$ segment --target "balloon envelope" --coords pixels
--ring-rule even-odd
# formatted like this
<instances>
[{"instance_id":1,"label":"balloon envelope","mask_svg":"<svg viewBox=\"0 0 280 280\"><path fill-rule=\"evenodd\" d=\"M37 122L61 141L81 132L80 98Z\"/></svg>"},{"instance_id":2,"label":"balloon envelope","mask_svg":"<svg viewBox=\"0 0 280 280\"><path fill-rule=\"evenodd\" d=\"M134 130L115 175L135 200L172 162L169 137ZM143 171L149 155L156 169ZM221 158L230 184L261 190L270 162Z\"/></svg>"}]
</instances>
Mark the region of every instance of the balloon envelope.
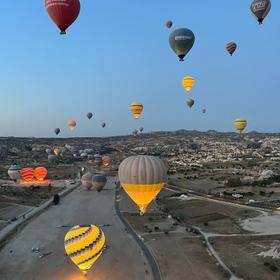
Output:
<instances>
[{"instance_id":1,"label":"balloon envelope","mask_svg":"<svg viewBox=\"0 0 280 280\"><path fill-rule=\"evenodd\" d=\"M106 124L104 121L101 125L103 129L104 127L105 129Z\"/></svg>"},{"instance_id":2,"label":"balloon envelope","mask_svg":"<svg viewBox=\"0 0 280 280\"><path fill-rule=\"evenodd\" d=\"M107 180L106 176L102 175L94 175L92 178L92 184L95 189L99 192L104 188L107 182Z\"/></svg>"},{"instance_id":3,"label":"balloon envelope","mask_svg":"<svg viewBox=\"0 0 280 280\"><path fill-rule=\"evenodd\" d=\"M173 23L171 20L168 20L166 23L166 27L169 29L172 27Z\"/></svg>"},{"instance_id":4,"label":"balloon envelope","mask_svg":"<svg viewBox=\"0 0 280 280\"><path fill-rule=\"evenodd\" d=\"M165 165L159 158L153 156L139 155L137 156L132 156L127 158L120 164L118 172L119 178L122 186L128 195L135 203L138 207L142 216L145 212L147 207L150 203L157 195L165 185L167 178L167 169Z\"/></svg>"},{"instance_id":5,"label":"balloon envelope","mask_svg":"<svg viewBox=\"0 0 280 280\"><path fill-rule=\"evenodd\" d=\"M93 117L93 113L89 112L88 114L87 112L87 118L90 119Z\"/></svg>"},{"instance_id":6,"label":"balloon envelope","mask_svg":"<svg viewBox=\"0 0 280 280\"><path fill-rule=\"evenodd\" d=\"M57 136L60 132L60 129L58 128L57 127L54 131Z\"/></svg>"},{"instance_id":7,"label":"balloon envelope","mask_svg":"<svg viewBox=\"0 0 280 280\"><path fill-rule=\"evenodd\" d=\"M75 120L69 120L68 123L68 127L72 130L76 128L76 124L77 125Z\"/></svg>"},{"instance_id":8,"label":"balloon envelope","mask_svg":"<svg viewBox=\"0 0 280 280\"><path fill-rule=\"evenodd\" d=\"M187 104L191 109L194 104L194 101L195 100L191 99L187 101Z\"/></svg>"},{"instance_id":9,"label":"balloon envelope","mask_svg":"<svg viewBox=\"0 0 280 280\"><path fill-rule=\"evenodd\" d=\"M255 17L259 23L260 24L262 24L263 21L270 11L271 7L271 1L269 0L254 0L251 5L250 8L252 13Z\"/></svg>"},{"instance_id":10,"label":"balloon envelope","mask_svg":"<svg viewBox=\"0 0 280 280\"><path fill-rule=\"evenodd\" d=\"M185 56L186 56L193 46L195 41L195 37L193 32L190 30L186 28L179 28L181 29L177 29L170 34L169 38L169 42L170 46L175 53L179 57L180 61L183 61Z\"/></svg>"},{"instance_id":11,"label":"balloon envelope","mask_svg":"<svg viewBox=\"0 0 280 280\"><path fill-rule=\"evenodd\" d=\"M12 165L8 170L8 174L11 179L11 180L16 181L20 179L21 179L21 175L20 173L21 169L20 167L16 165Z\"/></svg>"},{"instance_id":12,"label":"balloon envelope","mask_svg":"<svg viewBox=\"0 0 280 280\"><path fill-rule=\"evenodd\" d=\"M245 129L247 125L247 121L244 119L236 119L234 122L234 126L239 133L242 133L244 129Z\"/></svg>"},{"instance_id":13,"label":"balloon envelope","mask_svg":"<svg viewBox=\"0 0 280 280\"><path fill-rule=\"evenodd\" d=\"M85 225L81 226L77 225L70 229L65 236L64 241L65 250L68 256L69 256L73 263L77 265L79 269L85 273L88 271L101 255L104 248L105 242L105 236L102 230L97 227L98 226L92 225Z\"/></svg>"},{"instance_id":14,"label":"balloon envelope","mask_svg":"<svg viewBox=\"0 0 280 280\"><path fill-rule=\"evenodd\" d=\"M45 7L48 13L51 18L55 23L60 30L62 32L59 34L66 34L66 31L69 26L76 20L79 14L80 10L80 1L78 0L45 0Z\"/></svg>"},{"instance_id":15,"label":"balloon envelope","mask_svg":"<svg viewBox=\"0 0 280 280\"><path fill-rule=\"evenodd\" d=\"M227 44L226 47L227 50L230 55L232 55L235 51L237 47L237 44L235 42L231 42Z\"/></svg>"},{"instance_id":16,"label":"balloon envelope","mask_svg":"<svg viewBox=\"0 0 280 280\"><path fill-rule=\"evenodd\" d=\"M190 76L187 76L183 78L182 83L183 87L185 88L188 93L194 85L195 84L195 80Z\"/></svg>"},{"instance_id":17,"label":"balloon envelope","mask_svg":"<svg viewBox=\"0 0 280 280\"><path fill-rule=\"evenodd\" d=\"M143 110L143 105L139 102L132 102L130 106L130 110L133 115L135 119L138 119L140 116Z\"/></svg>"},{"instance_id":18,"label":"balloon envelope","mask_svg":"<svg viewBox=\"0 0 280 280\"><path fill-rule=\"evenodd\" d=\"M90 172L85 173L82 177L81 180L82 185L88 189L90 189L92 186L92 178L93 174Z\"/></svg>"}]
</instances>

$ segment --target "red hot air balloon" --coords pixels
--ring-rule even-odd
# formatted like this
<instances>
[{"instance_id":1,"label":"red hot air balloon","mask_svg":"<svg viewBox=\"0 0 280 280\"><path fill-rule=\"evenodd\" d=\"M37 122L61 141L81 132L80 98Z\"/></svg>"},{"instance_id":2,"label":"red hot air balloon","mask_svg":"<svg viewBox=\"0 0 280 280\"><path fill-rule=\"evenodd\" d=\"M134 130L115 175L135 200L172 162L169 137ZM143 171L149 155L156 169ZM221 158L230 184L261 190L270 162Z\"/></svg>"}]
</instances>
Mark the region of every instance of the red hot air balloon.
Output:
<instances>
[{"instance_id":1,"label":"red hot air balloon","mask_svg":"<svg viewBox=\"0 0 280 280\"><path fill-rule=\"evenodd\" d=\"M66 31L69 26L76 20L79 14L80 10L80 1L78 0L45 0L45 6L48 13L51 18L55 23L61 31L60 34L66 34Z\"/></svg>"},{"instance_id":2,"label":"red hot air balloon","mask_svg":"<svg viewBox=\"0 0 280 280\"><path fill-rule=\"evenodd\" d=\"M35 176L37 180L42 181L44 181L45 177L46 177L48 172L46 168L44 167L38 167L36 168L35 168L34 172L34 176Z\"/></svg>"},{"instance_id":3,"label":"red hot air balloon","mask_svg":"<svg viewBox=\"0 0 280 280\"><path fill-rule=\"evenodd\" d=\"M34 172L33 168L24 168L20 171L21 177L25 180L23 181L28 182L32 181L33 177L34 179Z\"/></svg>"}]
</instances>

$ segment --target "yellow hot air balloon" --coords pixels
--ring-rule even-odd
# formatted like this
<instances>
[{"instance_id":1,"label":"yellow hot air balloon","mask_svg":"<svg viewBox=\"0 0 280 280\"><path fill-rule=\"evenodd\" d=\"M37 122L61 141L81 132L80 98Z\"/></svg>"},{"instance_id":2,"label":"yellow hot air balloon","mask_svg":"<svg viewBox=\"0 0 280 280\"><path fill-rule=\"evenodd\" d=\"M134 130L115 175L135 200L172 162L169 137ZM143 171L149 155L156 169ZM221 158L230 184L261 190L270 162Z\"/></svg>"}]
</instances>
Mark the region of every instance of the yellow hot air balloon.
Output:
<instances>
[{"instance_id":1,"label":"yellow hot air balloon","mask_svg":"<svg viewBox=\"0 0 280 280\"><path fill-rule=\"evenodd\" d=\"M138 119L143 110L143 105L139 102L133 102L132 104L131 102L130 109L130 110L134 116L135 119Z\"/></svg>"},{"instance_id":2,"label":"yellow hot air balloon","mask_svg":"<svg viewBox=\"0 0 280 280\"><path fill-rule=\"evenodd\" d=\"M67 254L71 259L73 263L77 265L80 270L86 275L88 271L100 256L104 248L105 242L105 236L102 230L97 227L98 226L92 225L77 225L70 229L65 236L64 242L65 250Z\"/></svg>"},{"instance_id":3,"label":"yellow hot air balloon","mask_svg":"<svg viewBox=\"0 0 280 280\"><path fill-rule=\"evenodd\" d=\"M142 216L145 212L147 207L150 203L158 194L164 186L166 182L167 178L167 169L165 165L159 158L153 156L140 155L136 156L132 156L127 158L120 164L118 173L121 184L123 188L131 199L133 200L138 207Z\"/></svg>"},{"instance_id":4,"label":"yellow hot air balloon","mask_svg":"<svg viewBox=\"0 0 280 280\"><path fill-rule=\"evenodd\" d=\"M195 81L191 76L187 76L183 78L182 82L183 86L186 90L188 93L191 90L195 83Z\"/></svg>"},{"instance_id":5,"label":"yellow hot air balloon","mask_svg":"<svg viewBox=\"0 0 280 280\"><path fill-rule=\"evenodd\" d=\"M69 120L68 122L68 126L71 130L75 129L77 125L75 120Z\"/></svg>"},{"instance_id":6,"label":"yellow hot air balloon","mask_svg":"<svg viewBox=\"0 0 280 280\"><path fill-rule=\"evenodd\" d=\"M245 129L247 125L247 121L244 119L236 119L234 122L234 126L239 133L242 133L244 129Z\"/></svg>"}]
</instances>

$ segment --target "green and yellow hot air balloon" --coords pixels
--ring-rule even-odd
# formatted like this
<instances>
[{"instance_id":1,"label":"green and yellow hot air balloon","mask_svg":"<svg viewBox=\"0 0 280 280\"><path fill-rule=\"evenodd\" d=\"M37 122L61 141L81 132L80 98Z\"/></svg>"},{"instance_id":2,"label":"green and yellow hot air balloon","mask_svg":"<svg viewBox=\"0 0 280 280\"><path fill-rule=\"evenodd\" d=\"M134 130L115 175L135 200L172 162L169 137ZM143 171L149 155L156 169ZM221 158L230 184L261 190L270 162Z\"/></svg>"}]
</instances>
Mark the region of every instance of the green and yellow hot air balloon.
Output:
<instances>
[{"instance_id":1,"label":"green and yellow hot air balloon","mask_svg":"<svg viewBox=\"0 0 280 280\"><path fill-rule=\"evenodd\" d=\"M65 236L64 242L65 250L67 254L75 265L77 265L80 270L86 275L88 271L101 255L104 248L105 242L105 236L102 230L97 227L98 226L92 225L77 225L70 229Z\"/></svg>"},{"instance_id":2,"label":"green and yellow hot air balloon","mask_svg":"<svg viewBox=\"0 0 280 280\"><path fill-rule=\"evenodd\" d=\"M247 125L247 121L244 119L236 119L234 122L234 126L239 133L242 133L244 129L245 129Z\"/></svg>"}]
</instances>

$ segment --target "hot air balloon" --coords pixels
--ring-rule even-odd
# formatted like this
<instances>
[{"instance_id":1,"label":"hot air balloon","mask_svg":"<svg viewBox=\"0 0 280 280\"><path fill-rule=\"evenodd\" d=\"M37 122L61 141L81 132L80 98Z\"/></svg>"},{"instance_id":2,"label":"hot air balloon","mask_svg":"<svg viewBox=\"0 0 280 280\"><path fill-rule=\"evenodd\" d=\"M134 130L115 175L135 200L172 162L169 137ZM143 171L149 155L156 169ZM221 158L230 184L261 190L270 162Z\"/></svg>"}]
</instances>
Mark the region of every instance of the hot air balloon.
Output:
<instances>
[{"instance_id":1,"label":"hot air balloon","mask_svg":"<svg viewBox=\"0 0 280 280\"><path fill-rule=\"evenodd\" d=\"M106 124L104 121L101 125L103 129L104 127L105 129Z\"/></svg>"},{"instance_id":2,"label":"hot air balloon","mask_svg":"<svg viewBox=\"0 0 280 280\"><path fill-rule=\"evenodd\" d=\"M250 8L252 13L255 17L259 23L260 24L264 23L263 22L263 21L268 14L271 8L271 1L269 0L254 0L251 5Z\"/></svg>"},{"instance_id":3,"label":"hot air balloon","mask_svg":"<svg viewBox=\"0 0 280 280\"><path fill-rule=\"evenodd\" d=\"M195 80L190 76L187 76L183 78L182 83L183 87L185 88L188 93L194 85L195 84Z\"/></svg>"},{"instance_id":4,"label":"hot air balloon","mask_svg":"<svg viewBox=\"0 0 280 280\"><path fill-rule=\"evenodd\" d=\"M93 113L89 112L88 114L87 112L87 118L90 119L93 117Z\"/></svg>"},{"instance_id":5,"label":"hot air balloon","mask_svg":"<svg viewBox=\"0 0 280 280\"><path fill-rule=\"evenodd\" d=\"M143 105L139 102L133 102L132 104L131 102L130 109L130 110L134 116L135 119L138 119L140 116L143 110Z\"/></svg>"},{"instance_id":6,"label":"hot air balloon","mask_svg":"<svg viewBox=\"0 0 280 280\"><path fill-rule=\"evenodd\" d=\"M51 154L52 155L48 155L48 162L52 164L56 162L57 161L57 157L56 156Z\"/></svg>"},{"instance_id":7,"label":"hot air balloon","mask_svg":"<svg viewBox=\"0 0 280 280\"><path fill-rule=\"evenodd\" d=\"M75 129L77 125L75 120L69 120L68 123L69 130L70 129L72 130Z\"/></svg>"},{"instance_id":8,"label":"hot air balloon","mask_svg":"<svg viewBox=\"0 0 280 280\"><path fill-rule=\"evenodd\" d=\"M20 167L16 165L12 165L8 170L8 174L11 179L11 180L16 181L21 179L21 175L20 173L21 169Z\"/></svg>"},{"instance_id":9,"label":"hot air balloon","mask_svg":"<svg viewBox=\"0 0 280 280\"><path fill-rule=\"evenodd\" d=\"M172 27L173 23L171 20L168 20L166 23L166 27L169 29Z\"/></svg>"},{"instance_id":10,"label":"hot air balloon","mask_svg":"<svg viewBox=\"0 0 280 280\"><path fill-rule=\"evenodd\" d=\"M206 109L203 109L202 112L203 113L205 114L206 113Z\"/></svg>"},{"instance_id":11,"label":"hot air balloon","mask_svg":"<svg viewBox=\"0 0 280 280\"><path fill-rule=\"evenodd\" d=\"M128 195L135 203L138 207L142 216L145 212L147 207L150 203L157 195L165 185L167 178L167 169L163 161L156 157L143 155L139 155L137 156L132 156L127 158L120 164L118 173L121 184L124 189Z\"/></svg>"},{"instance_id":12,"label":"hot air balloon","mask_svg":"<svg viewBox=\"0 0 280 280\"><path fill-rule=\"evenodd\" d=\"M177 29L170 34L169 41L170 46L179 58L180 61L184 61L184 57L186 56L193 46L195 41L195 37L193 32L190 30L186 28L179 28L181 29Z\"/></svg>"},{"instance_id":13,"label":"hot air balloon","mask_svg":"<svg viewBox=\"0 0 280 280\"><path fill-rule=\"evenodd\" d=\"M103 156L102 158L103 164L105 167L110 166L111 162L111 160L109 156Z\"/></svg>"},{"instance_id":14,"label":"hot air balloon","mask_svg":"<svg viewBox=\"0 0 280 280\"><path fill-rule=\"evenodd\" d=\"M60 34L66 34L66 31L69 26L76 20L79 14L80 10L80 1L78 0L45 0L45 7L49 15L54 22L61 31Z\"/></svg>"},{"instance_id":15,"label":"hot air balloon","mask_svg":"<svg viewBox=\"0 0 280 280\"><path fill-rule=\"evenodd\" d=\"M77 265L80 270L86 275L88 271L101 255L105 245L105 236L102 230L94 225L77 225L70 229L65 236L64 241L65 250L67 254L75 265Z\"/></svg>"},{"instance_id":16,"label":"hot air balloon","mask_svg":"<svg viewBox=\"0 0 280 280\"><path fill-rule=\"evenodd\" d=\"M54 133L55 131L56 136L57 135L60 133L60 129L59 128L55 128Z\"/></svg>"},{"instance_id":17,"label":"hot air balloon","mask_svg":"<svg viewBox=\"0 0 280 280\"><path fill-rule=\"evenodd\" d=\"M137 129L134 129L132 133L133 136L138 136L139 132Z\"/></svg>"},{"instance_id":18,"label":"hot air balloon","mask_svg":"<svg viewBox=\"0 0 280 280\"><path fill-rule=\"evenodd\" d=\"M53 153L55 154L53 155L59 156L61 151L60 150L59 148L54 148Z\"/></svg>"},{"instance_id":19,"label":"hot air balloon","mask_svg":"<svg viewBox=\"0 0 280 280\"><path fill-rule=\"evenodd\" d=\"M93 187L97 190L95 191L101 192L101 191L105 186L107 182L107 180L106 176L102 175L98 175L100 174L93 176L92 179L92 183Z\"/></svg>"},{"instance_id":20,"label":"hot air balloon","mask_svg":"<svg viewBox=\"0 0 280 280\"><path fill-rule=\"evenodd\" d=\"M40 181L44 181L44 180L48 173L47 169L44 167L36 167L34 171L34 175L36 179Z\"/></svg>"},{"instance_id":21,"label":"hot air balloon","mask_svg":"<svg viewBox=\"0 0 280 280\"><path fill-rule=\"evenodd\" d=\"M235 51L237 47L237 44L234 42L229 42L226 46L226 48L229 54L232 56Z\"/></svg>"},{"instance_id":22,"label":"hot air balloon","mask_svg":"<svg viewBox=\"0 0 280 280\"><path fill-rule=\"evenodd\" d=\"M193 99L189 99L187 102L187 104L191 109L194 104L195 103Z\"/></svg>"},{"instance_id":23,"label":"hot air balloon","mask_svg":"<svg viewBox=\"0 0 280 280\"><path fill-rule=\"evenodd\" d=\"M32 160L37 163L39 160L39 155L38 154L34 154L33 156L32 154Z\"/></svg>"},{"instance_id":24,"label":"hot air balloon","mask_svg":"<svg viewBox=\"0 0 280 280\"><path fill-rule=\"evenodd\" d=\"M142 127L140 127L139 131L142 132L143 132L144 128Z\"/></svg>"},{"instance_id":25,"label":"hot air balloon","mask_svg":"<svg viewBox=\"0 0 280 280\"><path fill-rule=\"evenodd\" d=\"M244 129L245 129L247 125L247 121L244 119L236 119L234 122L234 126L239 133L242 133Z\"/></svg>"},{"instance_id":26,"label":"hot air balloon","mask_svg":"<svg viewBox=\"0 0 280 280\"><path fill-rule=\"evenodd\" d=\"M33 168L23 168L22 170L21 168L20 174L22 178L23 178L25 182L31 182L33 180L34 176L34 172Z\"/></svg>"},{"instance_id":27,"label":"hot air balloon","mask_svg":"<svg viewBox=\"0 0 280 280\"><path fill-rule=\"evenodd\" d=\"M82 185L88 189L89 190L91 189L92 185L92 180L93 174L90 172L88 172L84 174L81 179Z\"/></svg>"}]
</instances>

